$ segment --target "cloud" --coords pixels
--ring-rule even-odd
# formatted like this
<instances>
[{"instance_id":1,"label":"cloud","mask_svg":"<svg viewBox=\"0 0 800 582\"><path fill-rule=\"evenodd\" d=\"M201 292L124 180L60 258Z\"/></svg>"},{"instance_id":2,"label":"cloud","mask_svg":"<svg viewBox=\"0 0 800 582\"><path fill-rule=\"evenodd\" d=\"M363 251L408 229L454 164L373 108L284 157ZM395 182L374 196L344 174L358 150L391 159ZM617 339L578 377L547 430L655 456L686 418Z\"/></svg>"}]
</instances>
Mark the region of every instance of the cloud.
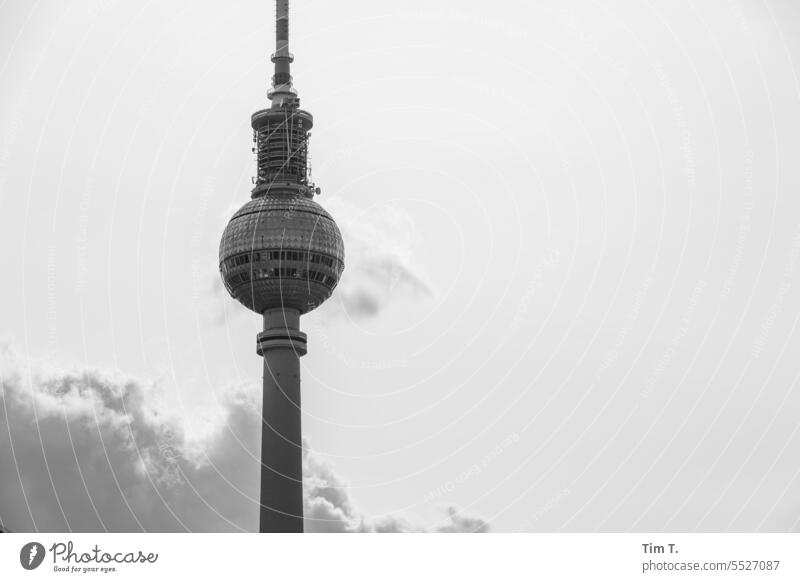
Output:
<instances>
[{"instance_id":1,"label":"cloud","mask_svg":"<svg viewBox=\"0 0 800 582\"><path fill-rule=\"evenodd\" d=\"M199 443L187 438L181 420L164 412L158 386L113 373L92 369L59 370L40 362L23 361L7 344L0 347L0 521L14 531L246 531L256 529L257 446L260 422L246 393L231 393L224 403L224 421L214 435Z\"/></svg>"},{"instance_id":2,"label":"cloud","mask_svg":"<svg viewBox=\"0 0 800 582\"><path fill-rule=\"evenodd\" d=\"M64 369L20 357L7 342L0 342L0 523L13 531L257 531L258 511L259 448L261 423L255 389L231 389L221 402L222 412L219 424L204 436L188 437L183 419L167 412L159 386L116 373L93 369ZM306 527L308 531L422 531L403 519L393 517L373 519L363 516L353 505L342 478L305 448L304 462ZM443 524L432 529L436 531L487 531L485 521L464 517L449 508Z\"/></svg>"},{"instance_id":3,"label":"cloud","mask_svg":"<svg viewBox=\"0 0 800 582\"><path fill-rule=\"evenodd\" d=\"M306 527L308 531L327 532L364 532L387 533L418 532L427 531L449 533L484 533L489 531L489 526L483 519L463 515L454 507L445 508L445 516L441 523L427 528L421 526L401 517L389 516L374 518L360 514L352 502L347 491L347 484L334 472L330 466L311 453L309 448L305 442L303 464L305 488L305 509Z\"/></svg>"},{"instance_id":4,"label":"cloud","mask_svg":"<svg viewBox=\"0 0 800 582\"><path fill-rule=\"evenodd\" d=\"M346 269L331 301L338 306L341 314L354 318L367 318L376 316L393 303L422 298L433 294L433 286L422 273L415 251L422 243L421 236L411 215L399 208L385 206L360 209L337 197L326 200L326 206L336 219L345 243Z\"/></svg>"}]
</instances>

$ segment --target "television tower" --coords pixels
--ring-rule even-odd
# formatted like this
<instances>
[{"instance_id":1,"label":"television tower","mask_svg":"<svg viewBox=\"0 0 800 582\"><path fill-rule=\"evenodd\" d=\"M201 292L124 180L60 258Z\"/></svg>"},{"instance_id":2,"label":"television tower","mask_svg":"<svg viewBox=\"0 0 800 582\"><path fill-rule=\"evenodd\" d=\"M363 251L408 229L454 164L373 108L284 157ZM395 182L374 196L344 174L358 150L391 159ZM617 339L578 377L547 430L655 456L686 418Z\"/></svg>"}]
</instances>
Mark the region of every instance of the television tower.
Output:
<instances>
[{"instance_id":1,"label":"television tower","mask_svg":"<svg viewBox=\"0 0 800 582\"><path fill-rule=\"evenodd\" d=\"M314 117L302 108L289 71L294 56L289 52L288 0L276 0L276 52L270 57L275 66L271 89L267 95L272 105L251 115L257 169L251 199L233 215L222 236L219 253L219 267L226 289L240 303L263 316L264 329L258 334L256 352L264 359L260 511L260 532L303 532L303 516L300 357L306 354L307 336L300 329L299 316L316 308L329 298L338 283L344 268L344 250L341 234L333 218L312 197L320 192L311 180L308 163L308 144Z\"/></svg>"}]
</instances>

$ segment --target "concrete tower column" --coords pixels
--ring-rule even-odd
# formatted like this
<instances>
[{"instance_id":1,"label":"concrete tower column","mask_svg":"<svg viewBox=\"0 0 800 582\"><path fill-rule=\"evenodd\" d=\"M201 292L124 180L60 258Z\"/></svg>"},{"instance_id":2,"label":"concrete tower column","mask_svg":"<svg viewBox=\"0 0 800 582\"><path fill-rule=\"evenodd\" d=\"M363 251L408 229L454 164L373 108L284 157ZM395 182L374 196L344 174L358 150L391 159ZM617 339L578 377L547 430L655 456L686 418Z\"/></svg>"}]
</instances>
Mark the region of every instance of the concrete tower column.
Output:
<instances>
[{"instance_id":1,"label":"concrete tower column","mask_svg":"<svg viewBox=\"0 0 800 582\"><path fill-rule=\"evenodd\" d=\"M299 311L295 309L268 309L264 314L264 331L258 335L257 353L264 357L261 491L260 532L303 532L302 445L301 426L300 356L305 355L307 348L307 337L299 328Z\"/></svg>"}]
</instances>

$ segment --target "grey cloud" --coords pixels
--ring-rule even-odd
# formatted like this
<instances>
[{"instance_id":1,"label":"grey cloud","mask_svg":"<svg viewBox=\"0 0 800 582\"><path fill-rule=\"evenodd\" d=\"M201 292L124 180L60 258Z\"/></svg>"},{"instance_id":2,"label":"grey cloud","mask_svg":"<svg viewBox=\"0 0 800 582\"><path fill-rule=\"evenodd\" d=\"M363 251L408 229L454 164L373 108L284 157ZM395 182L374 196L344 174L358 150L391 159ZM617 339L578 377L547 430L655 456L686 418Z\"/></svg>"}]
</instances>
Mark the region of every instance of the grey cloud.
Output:
<instances>
[{"instance_id":1,"label":"grey cloud","mask_svg":"<svg viewBox=\"0 0 800 582\"><path fill-rule=\"evenodd\" d=\"M63 370L21 358L8 343L0 343L0 523L14 531L257 531L260 422L254 391L232 388L222 401L222 423L208 435L199 439L188 438L181 418L167 413L157 386L116 373L90 369ZM402 518L390 517L373 519L362 515L352 503L343 480L305 447L304 463L306 527L309 532L423 531ZM482 520L462 516L449 508L443 524L432 531L485 531L489 528Z\"/></svg>"},{"instance_id":2,"label":"grey cloud","mask_svg":"<svg viewBox=\"0 0 800 582\"><path fill-rule=\"evenodd\" d=\"M489 524L480 518L461 515L455 507L446 507L444 520L440 523L427 528L413 523L407 519L395 516L369 517L360 514L354 506L347 491L347 484L334 472L330 466L309 452L309 447L304 445L304 458L306 525L308 531L327 532L363 532L386 533L421 532L426 531L448 533L484 533L489 531Z\"/></svg>"},{"instance_id":3,"label":"grey cloud","mask_svg":"<svg viewBox=\"0 0 800 582\"><path fill-rule=\"evenodd\" d=\"M326 307L326 313L360 319L375 317L392 304L433 295L433 287L416 265L414 249L422 244L411 215L396 208L384 207L362 209L335 197L326 201L326 206L336 218L345 243L346 257L346 270L330 302L332 306Z\"/></svg>"},{"instance_id":4,"label":"grey cloud","mask_svg":"<svg viewBox=\"0 0 800 582\"><path fill-rule=\"evenodd\" d=\"M399 258L388 252L386 254L366 259L350 267L337 290L338 298L345 314L355 318L369 318L377 315L394 300L403 297L428 296L432 294L430 286L410 268L400 262Z\"/></svg>"},{"instance_id":5,"label":"grey cloud","mask_svg":"<svg viewBox=\"0 0 800 582\"><path fill-rule=\"evenodd\" d=\"M0 352L0 379L2 383L0 427L0 520L14 531L78 531L245 531L254 529L254 497L258 468L251 443L257 442L260 424L241 395L231 395L225 405L225 422L214 438L199 444L187 440L181 423L158 408L158 387L118 375L95 370L64 371L45 368L42 364L22 362L6 344Z\"/></svg>"}]
</instances>

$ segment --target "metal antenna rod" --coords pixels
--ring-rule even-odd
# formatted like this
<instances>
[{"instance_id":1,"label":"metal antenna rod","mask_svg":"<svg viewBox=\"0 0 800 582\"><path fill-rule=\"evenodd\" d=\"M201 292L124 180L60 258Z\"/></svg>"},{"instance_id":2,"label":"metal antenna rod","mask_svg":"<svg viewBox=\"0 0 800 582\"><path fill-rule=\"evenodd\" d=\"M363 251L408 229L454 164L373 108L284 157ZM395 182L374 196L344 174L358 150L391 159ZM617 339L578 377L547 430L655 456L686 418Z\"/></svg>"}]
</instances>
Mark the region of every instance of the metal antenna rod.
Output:
<instances>
[{"instance_id":1,"label":"metal antenna rod","mask_svg":"<svg viewBox=\"0 0 800 582\"><path fill-rule=\"evenodd\" d=\"M271 59L275 66L275 71L272 81L273 90L267 95L273 100L273 104L279 103L288 98L293 99L297 92L292 88L292 78L290 72L290 64L293 60L293 56L289 51L289 0L276 0L276 52L272 55Z\"/></svg>"},{"instance_id":2,"label":"metal antenna rod","mask_svg":"<svg viewBox=\"0 0 800 582\"><path fill-rule=\"evenodd\" d=\"M276 5L276 51L278 54L283 53L288 54L288 0L277 0Z\"/></svg>"}]
</instances>

